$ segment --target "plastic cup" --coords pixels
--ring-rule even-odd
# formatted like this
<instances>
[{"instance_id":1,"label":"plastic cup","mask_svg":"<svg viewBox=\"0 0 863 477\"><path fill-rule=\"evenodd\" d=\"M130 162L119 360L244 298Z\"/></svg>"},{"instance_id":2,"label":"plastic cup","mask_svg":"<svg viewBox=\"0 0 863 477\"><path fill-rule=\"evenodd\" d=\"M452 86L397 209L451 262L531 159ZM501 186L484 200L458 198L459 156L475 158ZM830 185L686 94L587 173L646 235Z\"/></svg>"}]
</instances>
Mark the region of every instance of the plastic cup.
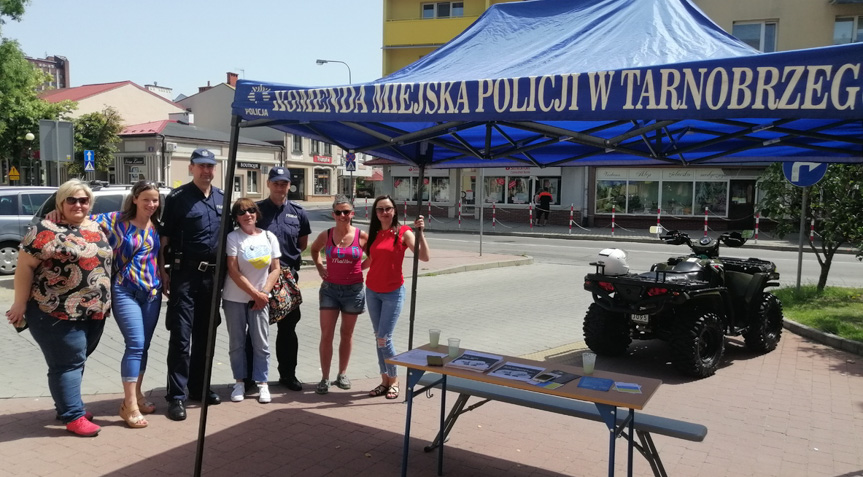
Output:
<instances>
[{"instance_id":1,"label":"plastic cup","mask_svg":"<svg viewBox=\"0 0 863 477\"><path fill-rule=\"evenodd\" d=\"M593 374L595 366L596 358L596 354L591 352L586 352L582 354L583 362L583 369L585 374L589 375Z\"/></svg>"},{"instance_id":2,"label":"plastic cup","mask_svg":"<svg viewBox=\"0 0 863 477\"><path fill-rule=\"evenodd\" d=\"M448 338L448 356L453 359L458 357L460 349L460 339L456 338Z\"/></svg>"},{"instance_id":3,"label":"plastic cup","mask_svg":"<svg viewBox=\"0 0 863 477\"><path fill-rule=\"evenodd\" d=\"M432 347L436 347L439 345L439 341L441 330L437 329L429 329L429 345Z\"/></svg>"}]
</instances>

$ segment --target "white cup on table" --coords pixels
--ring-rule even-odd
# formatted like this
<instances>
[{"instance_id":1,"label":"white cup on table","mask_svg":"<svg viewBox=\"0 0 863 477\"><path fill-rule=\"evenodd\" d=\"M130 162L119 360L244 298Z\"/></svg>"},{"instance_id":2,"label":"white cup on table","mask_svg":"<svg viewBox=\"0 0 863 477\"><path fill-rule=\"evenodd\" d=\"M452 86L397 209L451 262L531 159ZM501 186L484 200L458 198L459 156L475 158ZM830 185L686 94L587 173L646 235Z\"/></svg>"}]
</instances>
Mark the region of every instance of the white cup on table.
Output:
<instances>
[{"instance_id":1,"label":"white cup on table","mask_svg":"<svg viewBox=\"0 0 863 477\"><path fill-rule=\"evenodd\" d=\"M438 347L441 330L439 329L429 329L429 345L432 347Z\"/></svg>"},{"instance_id":2,"label":"white cup on table","mask_svg":"<svg viewBox=\"0 0 863 477\"><path fill-rule=\"evenodd\" d=\"M458 357L460 349L460 339L456 338L448 338L448 356L453 359Z\"/></svg>"},{"instance_id":3,"label":"white cup on table","mask_svg":"<svg viewBox=\"0 0 863 477\"><path fill-rule=\"evenodd\" d=\"M591 352L586 352L582 354L583 364L583 369L585 374L589 375L593 374L595 366L596 358L596 354Z\"/></svg>"}]
</instances>

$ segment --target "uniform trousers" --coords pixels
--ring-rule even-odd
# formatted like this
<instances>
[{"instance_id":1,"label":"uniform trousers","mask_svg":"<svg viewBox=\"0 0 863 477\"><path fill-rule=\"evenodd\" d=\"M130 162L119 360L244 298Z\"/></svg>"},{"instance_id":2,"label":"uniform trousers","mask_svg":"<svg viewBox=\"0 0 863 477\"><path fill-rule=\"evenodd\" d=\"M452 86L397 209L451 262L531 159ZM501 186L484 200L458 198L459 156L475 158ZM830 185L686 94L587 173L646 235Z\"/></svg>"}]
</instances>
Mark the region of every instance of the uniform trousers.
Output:
<instances>
[{"instance_id":1,"label":"uniform trousers","mask_svg":"<svg viewBox=\"0 0 863 477\"><path fill-rule=\"evenodd\" d=\"M166 401L185 400L189 396L197 400L206 399L203 379L206 362L206 354L208 327L211 312L212 294L218 291L214 286L214 270L212 266L206 271L202 272L190 266L171 271L170 293L166 321L170 334L167 361L168 375ZM222 320L216 307L215 326L219 325ZM185 393L187 386L189 393Z\"/></svg>"}]
</instances>

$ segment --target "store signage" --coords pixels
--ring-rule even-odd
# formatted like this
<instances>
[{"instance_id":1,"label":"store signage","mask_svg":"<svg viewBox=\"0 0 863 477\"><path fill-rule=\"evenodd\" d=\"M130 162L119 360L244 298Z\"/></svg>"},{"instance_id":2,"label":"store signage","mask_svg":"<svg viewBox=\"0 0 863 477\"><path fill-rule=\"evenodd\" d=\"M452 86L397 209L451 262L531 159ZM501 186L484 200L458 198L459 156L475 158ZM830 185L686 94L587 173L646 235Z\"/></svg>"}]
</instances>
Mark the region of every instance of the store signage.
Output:
<instances>
[{"instance_id":1,"label":"store signage","mask_svg":"<svg viewBox=\"0 0 863 477\"><path fill-rule=\"evenodd\" d=\"M261 169L261 164L257 163L249 162L237 162L237 167L243 169Z\"/></svg>"},{"instance_id":2,"label":"store signage","mask_svg":"<svg viewBox=\"0 0 863 477\"><path fill-rule=\"evenodd\" d=\"M125 157L123 160L125 165L144 165L144 157Z\"/></svg>"},{"instance_id":3,"label":"store signage","mask_svg":"<svg viewBox=\"0 0 863 477\"><path fill-rule=\"evenodd\" d=\"M314 155L312 160L316 163L320 163L331 164L332 162L332 156Z\"/></svg>"}]
</instances>

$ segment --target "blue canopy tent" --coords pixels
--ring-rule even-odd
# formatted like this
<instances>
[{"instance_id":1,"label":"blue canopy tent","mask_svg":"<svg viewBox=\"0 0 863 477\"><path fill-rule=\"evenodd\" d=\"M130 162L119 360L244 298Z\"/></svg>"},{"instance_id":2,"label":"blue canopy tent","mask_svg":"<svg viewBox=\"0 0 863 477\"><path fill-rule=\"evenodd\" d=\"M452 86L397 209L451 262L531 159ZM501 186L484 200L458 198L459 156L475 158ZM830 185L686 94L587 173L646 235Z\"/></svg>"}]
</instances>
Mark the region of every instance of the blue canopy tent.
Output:
<instances>
[{"instance_id":1,"label":"blue canopy tent","mask_svg":"<svg viewBox=\"0 0 863 477\"><path fill-rule=\"evenodd\" d=\"M399 71L370 83L325 87L308 87L240 79L232 106L233 128L226 183L234 172L239 128L265 126L331 143L351 152L361 152L419 167L421 185L425 168L690 165L694 164L734 165L783 161L834 162L863 162L863 43L763 55L723 31L688 0L539 0L492 5L474 24L441 48ZM412 338L415 299L412 294L410 318ZM225 193L225 207L231 203L231 189Z\"/></svg>"}]
</instances>

